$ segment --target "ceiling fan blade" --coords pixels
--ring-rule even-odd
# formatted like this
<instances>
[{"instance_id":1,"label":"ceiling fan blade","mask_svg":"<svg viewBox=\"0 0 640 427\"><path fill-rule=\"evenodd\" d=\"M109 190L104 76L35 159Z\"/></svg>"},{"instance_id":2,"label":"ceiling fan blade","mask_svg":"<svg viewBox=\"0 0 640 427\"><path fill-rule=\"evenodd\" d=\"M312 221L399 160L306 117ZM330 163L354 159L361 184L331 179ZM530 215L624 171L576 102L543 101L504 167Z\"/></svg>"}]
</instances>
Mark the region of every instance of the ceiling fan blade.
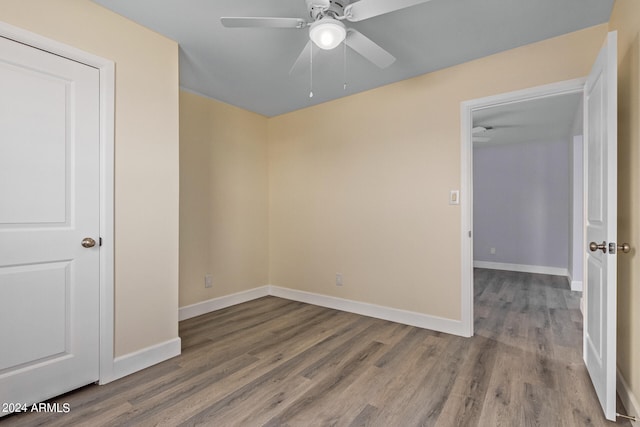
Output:
<instances>
[{"instance_id":1,"label":"ceiling fan blade","mask_svg":"<svg viewBox=\"0 0 640 427\"><path fill-rule=\"evenodd\" d=\"M477 136L473 136L472 141L472 142L481 143L485 143L491 141L491 138L489 137Z\"/></svg>"},{"instance_id":2,"label":"ceiling fan blade","mask_svg":"<svg viewBox=\"0 0 640 427\"><path fill-rule=\"evenodd\" d=\"M472 129L472 135L481 134L488 131L493 130L493 127L489 126L483 126L477 125L479 126L474 126Z\"/></svg>"},{"instance_id":3,"label":"ceiling fan blade","mask_svg":"<svg viewBox=\"0 0 640 427\"><path fill-rule=\"evenodd\" d=\"M289 72L290 75L295 73L296 71L300 71L305 69L309 67L310 62L311 48L311 40L309 40L305 46L292 66Z\"/></svg>"},{"instance_id":4,"label":"ceiling fan blade","mask_svg":"<svg viewBox=\"0 0 640 427\"><path fill-rule=\"evenodd\" d=\"M314 70L326 67L327 61L330 57L326 52L319 48L310 40L309 40L290 69L289 74L292 75L296 75L308 71L311 63L311 55L313 55L313 68Z\"/></svg>"},{"instance_id":5,"label":"ceiling fan blade","mask_svg":"<svg viewBox=\"0 0 640 427\"><path fill-rule=\"evenodd\" d=\"M351 4L350 4L344 8L344 15L348 21L355 22L381 15L426 2L431 0L360 0Z\"/></svg>"},{"instance_id":6,"label":"ceiling fan blade","mask_svg":"<svg viewBox=\"0 0 640 427\"><path fill-rule=\"evenodd\" d=\"M393 56L374 42L356 30L348 28L345 42L349 47L368 60L376 65L380 68L386 68L392 64L395 60Z\"/></svg>"},{"instance_id":7,"label":"ceiling fan blade","mask_svg":"<svg viewBox=\"0 0 640 427\"><path fill-rule=\"evenodd\" d=\"M220 19L223 26L230 28L242 27L244 28L249 27L272 28L292 28L297 29L304 28L308 25L305 20L298 18L259 17L221 17Z\"/></svg>"}]
</instances>

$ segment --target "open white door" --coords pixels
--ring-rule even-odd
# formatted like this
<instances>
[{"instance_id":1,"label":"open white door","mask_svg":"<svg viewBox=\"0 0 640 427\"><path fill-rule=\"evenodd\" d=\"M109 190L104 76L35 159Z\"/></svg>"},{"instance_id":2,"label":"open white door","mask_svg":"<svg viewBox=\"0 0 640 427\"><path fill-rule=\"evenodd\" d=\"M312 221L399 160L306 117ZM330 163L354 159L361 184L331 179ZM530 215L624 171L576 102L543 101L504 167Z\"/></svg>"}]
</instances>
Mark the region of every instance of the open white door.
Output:
<instances>
[{"instance_id":1,"label":"open white door","mask_svg":"<svg viewBox=\"0 0 640 427\"><path fill-rule=\"evenodd\" d=\"M616 325L617 187L617 33L611 32L599 54L585 85L584 94L584 146L586 226L586 237L585 288L583 357L606 418L614 421L616 417Z\"/></svg>"}]
</instances>

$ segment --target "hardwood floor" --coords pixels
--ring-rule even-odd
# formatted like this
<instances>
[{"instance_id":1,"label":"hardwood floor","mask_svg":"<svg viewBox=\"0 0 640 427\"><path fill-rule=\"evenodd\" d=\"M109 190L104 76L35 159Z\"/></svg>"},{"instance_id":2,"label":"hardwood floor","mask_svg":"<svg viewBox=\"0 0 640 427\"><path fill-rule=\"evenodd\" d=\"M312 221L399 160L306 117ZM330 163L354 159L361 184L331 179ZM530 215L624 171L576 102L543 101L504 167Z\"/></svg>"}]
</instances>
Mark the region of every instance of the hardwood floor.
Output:
<instances>
[{"instance_id":1,"label":"hardwood floor","mask_svg":"<svg viewBox=\"0 0 640 427\"><path fill-rule=\"evenodd\" d=\"M267 297L180 322L183 355L101 387L92 385L50 401L70 404L69 414L26 413L7 416L0 423L7 426L67 426L71 425L110 426L193 426L505 426L581 426L630 425L628 421L613 423L605 421L581 359L582 319L577 295L570 291L566 278L489 270L475 270L475 336L467 339L399 324L272 297Z\"/></svg>"}]
</instances>

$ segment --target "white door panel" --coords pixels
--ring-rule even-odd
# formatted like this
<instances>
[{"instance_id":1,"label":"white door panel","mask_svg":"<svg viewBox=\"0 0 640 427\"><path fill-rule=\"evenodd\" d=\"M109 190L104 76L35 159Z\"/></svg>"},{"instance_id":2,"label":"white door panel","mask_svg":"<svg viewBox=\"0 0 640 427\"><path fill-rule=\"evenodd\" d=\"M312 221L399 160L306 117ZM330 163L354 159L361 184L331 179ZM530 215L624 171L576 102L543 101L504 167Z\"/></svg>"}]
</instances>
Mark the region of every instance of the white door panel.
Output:
<instances>
[{"instance_id":1,"label":"white door panel","mask_svg":"<svg viewBox=\"0 0 640 427\"><path fill-rule=\"evenodd\" d=\"M34 403L98 380L99 296L99 246L85 248L81 246L82 239L89 236L99 242L99 73L95 68L0 37L0 343L0 402Z\"/></svg>"},{"instance_id":2,"label":"white door panel","mask_svg":"<svg viewBox=\"0 0 640 427\"><path fill-rule=\"evenodd\" d=\"M68 262L2 268L0 281L6 284L0 304L0 311L12 314L11 325L16 325L16 328L0 328L0 341L7 351L0 362L0 371L65 353L68 349L67 340L66 309L69 305L67 284L70 267ZM48 319L49 323L45 324L35 320L41 318ZM18 325L20 333L15 333Z\"/></svg>"},{"instance_id":3,"label":"white door panel","mask_svg":"<svg viewBox=\"0 0 640 427\"><path fill-rule=\"evenodd\" d=\"M616 420L616 297L617 183L617 81L616 32L609 34L586 82L584 93L585 178L586 224L586 242L601 245L601 249L587 249L586 270L584 340L584 360L606 417L610 420Z\"/></svg>"},{"instance_id":4,"label":"white door panel","mask_svg":"<svg viewBox=\"0 0 640 427\"><path fill-rule=\"evenodd\" d=\"M602 304L603 296L603 285L605 282L602 260L598 260L596 256L590 256L588 262L588 276L590 279L587 284L588 287L586 292L591 296L587 301L587 311L588 315L585 328L588 332L589 339L586 341L589 346L589 350L586 354L596 356L591 360L600 366L603 358L603 336L602 324L603 310Z\"/></svg>"}]
</instances>

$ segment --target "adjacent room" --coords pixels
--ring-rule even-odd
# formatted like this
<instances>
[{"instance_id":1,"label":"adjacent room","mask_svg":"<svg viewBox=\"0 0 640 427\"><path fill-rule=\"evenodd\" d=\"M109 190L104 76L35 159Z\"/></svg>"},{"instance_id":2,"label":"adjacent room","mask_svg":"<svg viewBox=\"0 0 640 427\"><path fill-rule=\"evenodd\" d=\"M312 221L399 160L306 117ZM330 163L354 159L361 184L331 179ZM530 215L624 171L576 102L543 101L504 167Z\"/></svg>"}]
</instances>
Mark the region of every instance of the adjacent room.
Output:
<instances>
[{"instance_id":1,"label":"adjacent room","mask_svg":"<svg viewBox=\"0 0 640 427\"><path fill-rule=\"evenodd\" d=\"M566 277L573 290L582 290L582 206L583 202L582 94L578 92L523 101L475 111L473 117L473 177L474 267L557 275Z\"/></svg>"},{"instance_id":2,"label":"adjacent room","mask_svg":"<svg viewBox=\"0 0 640 427\"><path fill-rule=\"evenodd\" d=\"M636 425L640 410L640 296L636 245L640 240L640 218L635 214L640 185L640 6L635 0L573 0L558 2L409 0L210 2L79 0L5 0L0 7L0 200L0 385L1 423L9 425L408 425ZM568 93L516 102L495 100L530 91L557 92L562 84L573 87Z\"/></svg>"}]
</instances>

